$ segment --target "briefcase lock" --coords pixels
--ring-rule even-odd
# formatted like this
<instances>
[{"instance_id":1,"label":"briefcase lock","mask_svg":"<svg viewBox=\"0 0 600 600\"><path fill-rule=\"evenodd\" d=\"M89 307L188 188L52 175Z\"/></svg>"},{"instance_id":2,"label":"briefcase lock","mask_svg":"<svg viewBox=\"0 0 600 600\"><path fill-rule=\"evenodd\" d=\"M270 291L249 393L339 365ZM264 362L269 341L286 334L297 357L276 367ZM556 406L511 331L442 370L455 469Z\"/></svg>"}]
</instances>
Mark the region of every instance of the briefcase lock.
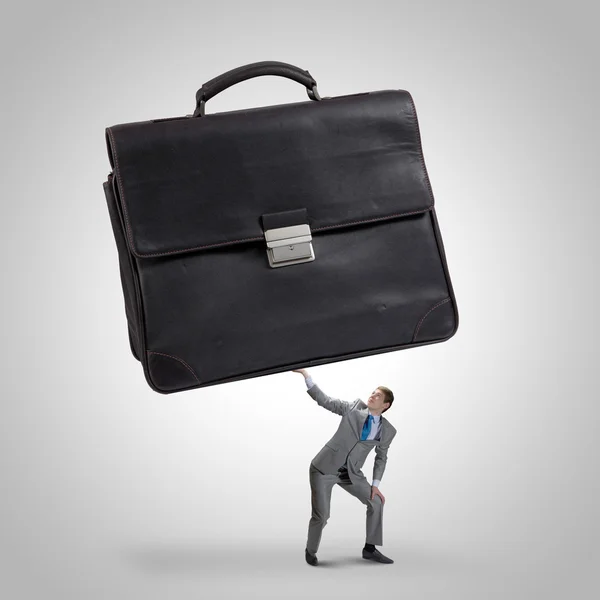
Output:
<instances>
[{"instance_id":1,"label":"briefcase lock","mask_svg":"<svg viewBox=\"0 0 600 600\"><path fill-rule=\"evenodd\" d=\"M311 261L315 259L314 251L312 245L312 237L309 224L299 224L290 226L265 230L264 233L267 245L267 254L270 266L274 268Z\"/></svg>"}]
</instances>

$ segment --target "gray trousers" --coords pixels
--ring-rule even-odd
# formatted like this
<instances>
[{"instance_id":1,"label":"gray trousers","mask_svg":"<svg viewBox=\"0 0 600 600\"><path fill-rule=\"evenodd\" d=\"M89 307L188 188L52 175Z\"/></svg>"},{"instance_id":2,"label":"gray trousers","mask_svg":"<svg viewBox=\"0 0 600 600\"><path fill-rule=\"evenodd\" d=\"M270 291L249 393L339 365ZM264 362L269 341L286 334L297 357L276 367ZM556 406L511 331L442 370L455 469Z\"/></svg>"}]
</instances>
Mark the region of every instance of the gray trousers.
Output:
<instances>
[{"instance_id":1,"label":"gray trousers","mask_svg":"<svg viewBox=\"0 0 600 600\"><path fill-rule=\"evenodd\" d=\"M310 553L316 554L320 543L322 532L330 516L330 508L332 488L336 483L349 493L353 495L366 505L366 543L382 546L382 529L383 503L380 497L376 496L371 500L371 486L366 479L357 484L351 482L346 471L342 469L336 474L324 474L311 464L309 470L311 494L312 513L308 528L307 548Z\"/></svg>"}]
</instances>

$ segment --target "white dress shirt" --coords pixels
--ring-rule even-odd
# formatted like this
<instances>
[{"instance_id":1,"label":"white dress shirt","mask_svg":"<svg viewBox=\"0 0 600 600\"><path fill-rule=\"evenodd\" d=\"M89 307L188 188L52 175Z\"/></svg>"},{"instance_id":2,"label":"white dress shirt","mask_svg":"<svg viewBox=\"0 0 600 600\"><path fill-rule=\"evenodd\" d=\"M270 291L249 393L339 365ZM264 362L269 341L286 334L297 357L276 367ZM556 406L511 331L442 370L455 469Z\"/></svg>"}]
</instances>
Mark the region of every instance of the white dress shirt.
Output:
<instances>
[{"instance_id":1,"label":"white dress shirt","mask_svg":"<svg viewBox=\"0 0 600 600\"><path fill-rule=\"evenodd\" d=\"M377 438L379 434L381 427L381 415L372 415L373 421L371 425L371 429L367 438L367 440L372 440ZM305 382L307 386L307 389L310 389L315 384L311 376L305 377ZM379 488L380 480L373 480L372 485ZM370 409L369 412L370 415Z\"/></svg>"}]
</instances>

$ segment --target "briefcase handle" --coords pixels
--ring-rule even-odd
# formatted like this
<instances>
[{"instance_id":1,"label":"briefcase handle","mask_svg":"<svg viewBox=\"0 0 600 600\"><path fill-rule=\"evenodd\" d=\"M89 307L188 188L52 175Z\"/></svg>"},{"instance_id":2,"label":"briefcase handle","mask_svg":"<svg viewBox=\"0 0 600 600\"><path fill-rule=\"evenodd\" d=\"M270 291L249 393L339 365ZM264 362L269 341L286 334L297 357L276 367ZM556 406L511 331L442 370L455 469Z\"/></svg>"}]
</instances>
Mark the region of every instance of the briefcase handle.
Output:
<instances>
[{"instance_id":1,"label":"briefcase handle","mask_svg":"<svg viewBox=\"0 0 600 600\"><path fill-rule=\"evenodd\" d=\"M196 108L192 117L205 116L205 103L214 96L232 85L254 77L266 75L275 75L285 77L296 81L304 85L311 100L321 100L317 90L317 83L308 71L287 63L276 61L262 61L244 65L226 72L206 82L196 93Z\"/></svg>"}]
</instances>

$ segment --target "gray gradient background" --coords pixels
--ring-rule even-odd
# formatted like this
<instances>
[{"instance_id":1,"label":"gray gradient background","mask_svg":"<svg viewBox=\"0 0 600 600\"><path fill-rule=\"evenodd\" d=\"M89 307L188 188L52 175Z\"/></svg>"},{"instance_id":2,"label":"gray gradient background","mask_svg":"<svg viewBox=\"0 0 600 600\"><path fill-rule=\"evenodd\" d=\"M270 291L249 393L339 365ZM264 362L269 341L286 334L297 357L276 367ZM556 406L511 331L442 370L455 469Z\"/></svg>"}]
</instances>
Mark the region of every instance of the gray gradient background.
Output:
<instances>
[{"instance_id":1,"label":"gray gradient background","mask_svg":"<svg viewBox=\"0 0 600 600\"><path fill-rule=\"evenodd\" d=\"M591 2L412 2L86 3L60 2L4 6L1 26L2 64L2 359L0 596L11 599L316 598L375 596L413 599L590 599L598 597L599 540L598 271L598 16ZM129 349L115 244L101 185L110 169L103 138L106 125L192 113L200 84L229 69L259 60L282 60L310 70L326 96L384 89L409 89L415 100L425 155L460 314L460 331L447 343L333 364L309 370L325 391L342 399L366 398L376 384L392 387L398 399L388 416L398 430L381 487L385 497L383 552L395 559L393 566L361 560L365 506L336 487L320 551L321 568L308 567L303 554L310 509L308 463L335 429L340 418L319 408L306 392L301 375L288 373L166 396L151 391ZM263 76L228 89L207 104L207 113L308 99L303 87L287 79ZM217 412L222 428L203 432L206 417ZM364 467L371 478L373 452ZM265 435L253 428L273 426Z\"/></svg>"}]
</instances>

